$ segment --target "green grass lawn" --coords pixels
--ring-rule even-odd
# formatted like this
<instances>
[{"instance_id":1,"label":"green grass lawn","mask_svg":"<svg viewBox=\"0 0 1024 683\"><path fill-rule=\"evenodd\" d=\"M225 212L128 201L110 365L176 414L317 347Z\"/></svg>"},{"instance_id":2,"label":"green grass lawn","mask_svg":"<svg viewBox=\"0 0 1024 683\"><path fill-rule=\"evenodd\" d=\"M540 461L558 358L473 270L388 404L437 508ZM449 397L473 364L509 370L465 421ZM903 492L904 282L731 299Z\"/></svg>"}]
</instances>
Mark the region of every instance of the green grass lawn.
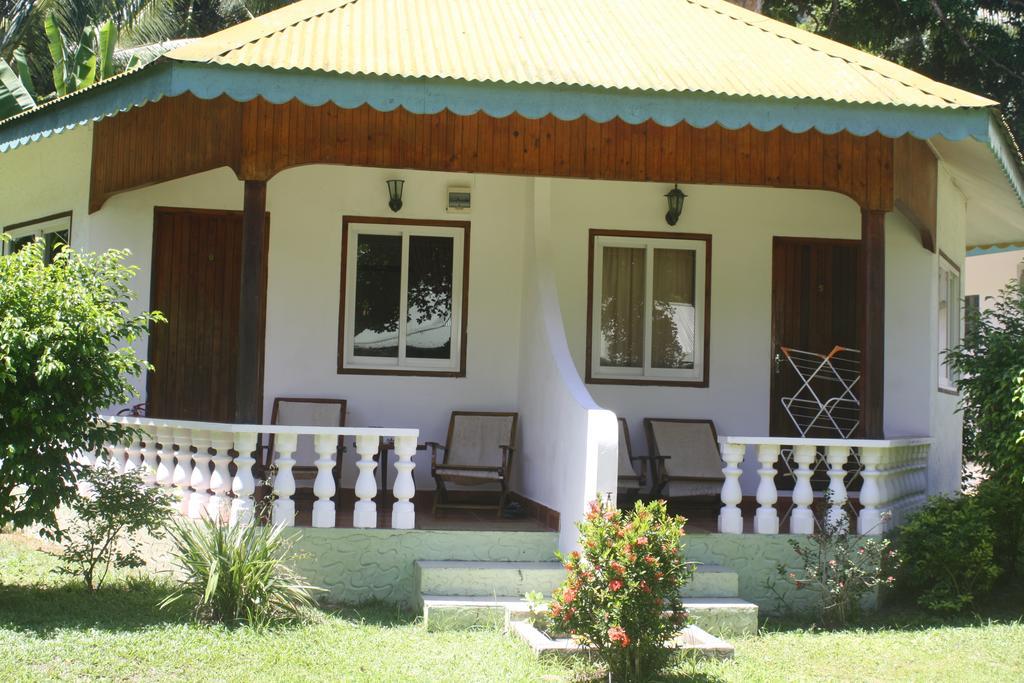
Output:
<instances>
[{"instance_id":1,"label":"green grass lawn","mask_svg":"<svg viewBox=\"0 0 1024 683\"><path fill-rule=\"evenodd\" d=\"M536 661L525 647L494 631L427 634L416 618L386 607L351 609L325 615L319 623L260 631L190 624L184 611L160 611L154 606L168 589L157 582L120 580L94 596L52 573L54 559L20 536L0 536L0 681L101 679L150 681L177 680L227 681L231 680L454 681L577 681L586 670ZM912 612L889 611L864 629L825 633L768 625L761 635L734 640L738 654L732 662L680 662L664 680L754 681L873 680L1024 681L1024 627L1020 592L1010 600L1002 600L986 617L964 618L953 624L929 621Z\"/></svg>"}]
</instances>

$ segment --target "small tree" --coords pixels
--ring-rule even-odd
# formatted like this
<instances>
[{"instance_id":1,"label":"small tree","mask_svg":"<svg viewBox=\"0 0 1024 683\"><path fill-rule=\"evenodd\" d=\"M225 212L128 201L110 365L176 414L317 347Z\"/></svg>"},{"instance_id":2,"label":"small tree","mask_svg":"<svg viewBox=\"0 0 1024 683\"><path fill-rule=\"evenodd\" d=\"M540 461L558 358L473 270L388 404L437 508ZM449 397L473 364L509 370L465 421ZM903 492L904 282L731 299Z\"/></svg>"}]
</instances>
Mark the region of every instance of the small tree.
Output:
<instances>
[{"instance_id":1,"label":"small tree","mask_svg":"<svg viewBox=\"0 0 1024 683\"><path fill-rule=\"evenodd\" d=\"M670 653L669 642L687 620L680 597L680 589L692 578L693 568L684 562L682 538L685 519L667 515L665 501L655 501L646 506L638 500L633 510L625 513L594 500L585 520L577 524L583 549L562 557L568 572L565 582L553 592L550 613L553 622L595 649L617 680L643 680L664 666Z\"/></svg>"},{"instance_id":2,"label":"small tree","mask_svg":"<svg viewBox=\"0 0 1024 683\"><path fill-rule=\"evenodd\" d=\"M1018 282L1013 281L1002 290L989 309L976 314L969 320L962 344L946 353L946 360L959 376L956 383L961 396L960 408L964 417L964 455L980 466L986 475L1020 485L1024 484L1024 374L1024 294Z\"/></svg>"},{"instance_id":3,"label":"small tree","mask_svg":"<svg viewBox=\"0 0 1024 683\"><path fill-rule=\"evenodd\" d=\"M110 465L87 469L80 478L84 490L70 502L70 507L76 515L64 531L65 543L58 572L82 578L88 590L97 590L102 586L111 567L122 569L143 567L137 532L145 530L155 537L161 537L163 527L170 517L174 497L159 488L144 486L141 478L134 470L119 475Z\"/></svg>"},{"instance_id":4,"label":"small tree","mask_svg":"<svg viewBox=\"0 0 1024 683\"><path fill-rule=\"evenodd\" d=\"M59 537L55 521L57 506L73 499L82 465L72 456L81 451L93 451L110 442L130 437L129 428L96 421L97 412L109 406L126 403L136 394L128 378L139 375L148 365L137 357L130 344L146 332L151 321L164 319L158 313L131 314L128 303L135 297L128 284L137 269L124 264L128 251L109 251L103 254L80 253L67 247L59 251L48 265L44 263L43 242L37 241L8 256L0 256L0 526L40 523Z\"/></svg>"}]
</instances>

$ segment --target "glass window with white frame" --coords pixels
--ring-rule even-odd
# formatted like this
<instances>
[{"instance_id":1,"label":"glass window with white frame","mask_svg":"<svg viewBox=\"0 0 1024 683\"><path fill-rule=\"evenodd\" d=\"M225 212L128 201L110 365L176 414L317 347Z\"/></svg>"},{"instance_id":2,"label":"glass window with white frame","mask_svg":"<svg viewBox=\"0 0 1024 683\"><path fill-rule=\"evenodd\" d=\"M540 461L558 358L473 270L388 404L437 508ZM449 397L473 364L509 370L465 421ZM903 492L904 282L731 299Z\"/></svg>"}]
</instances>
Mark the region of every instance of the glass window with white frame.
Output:
<instances>
[{"instance_id":1,"label":"glass window with white frame","mask_svg":"<svg viewBox=\"0 0 1024 683\"><path fill-rule=\"evenodd\" d=\"M404 371L412 373L462 373L462 328L465 228L367 223L348 224L345 276L343 371Z\"/></svg>"},{"instance_id":2,"label":"glass window with white frame","mask_svg":"<svg viewBox=\"0 0 1024 683\"><path fill-rule=\"evenodd\" d=\"M54 257L62 247L68 245L70 240L71 220L71 214L62 214L3 229L5 234L9 239L3 241L3 254L12 254L39 238L43 243L43 258L46 263L51 263Z\"/></svg>"},{"instance_id":3,"label":"glass window with white frame","mask_svg":"<svg viewBox=\"0 0 1024 683\"><path fill-rule=\"evenodd\" d=\"M591 348L589 374L591 381L636 383L651 382L701 383L705 378L704 347L706 318L705 299L708 241L704 239L610 235L595 235L592 281Z\"/></svg>"},{"instance_id":4,"label":"glass window with white frame","mask_svg":"<svg viewBox=\"0 0 1024 683\"><path fill-rule=\"evenodd\" d=\"M960 274L958 269L944 257L940 255L938 271L938 382L940 389L955 390L956 373L946 361L946 351L959 345L961 341L962 329L962 303Z\"/></svg>"}]
</instances>

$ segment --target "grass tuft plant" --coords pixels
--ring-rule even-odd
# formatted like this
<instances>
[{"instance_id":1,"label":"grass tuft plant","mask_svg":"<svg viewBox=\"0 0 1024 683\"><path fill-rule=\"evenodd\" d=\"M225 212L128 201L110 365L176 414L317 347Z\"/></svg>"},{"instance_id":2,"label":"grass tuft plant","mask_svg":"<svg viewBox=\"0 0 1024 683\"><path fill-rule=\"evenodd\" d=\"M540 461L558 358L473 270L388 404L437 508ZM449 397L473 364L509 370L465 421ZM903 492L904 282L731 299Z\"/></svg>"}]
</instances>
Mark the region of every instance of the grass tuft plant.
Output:
<instances>
[{"instance_id":1,"label":"grass tuft plant","mask_svg":"<svg viewBox=\"0 0 1024 683\"><path fill-rule=\"evenodd\" d=\"M180 587L160 603L163 608L183 599L192 600L194 617L201 621L219 622L232 625L244 624L261 627L277 622L307 619L312 615L314 606L312 592L319 590L288 567L286 561L291 557L292 543L282 534L283 526L264 526L256 524L227 524L204 519L200 524L177 520L167 531L175 546L173 558L182 575Z\"/></svg>"}]
</instances>

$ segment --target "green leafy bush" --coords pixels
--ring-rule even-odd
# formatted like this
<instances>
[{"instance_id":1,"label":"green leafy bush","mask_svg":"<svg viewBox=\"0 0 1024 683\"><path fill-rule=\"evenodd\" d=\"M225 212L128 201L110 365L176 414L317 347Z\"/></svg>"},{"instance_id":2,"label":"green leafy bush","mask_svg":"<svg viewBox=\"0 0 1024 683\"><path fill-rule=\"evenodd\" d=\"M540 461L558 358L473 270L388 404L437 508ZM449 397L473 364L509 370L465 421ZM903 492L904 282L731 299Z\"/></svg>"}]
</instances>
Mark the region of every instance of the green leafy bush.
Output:
<instances>
[{"instance_id":1,"label":"green leafy bush","mask_svg":"<svg viewBox=\"0 0 1024 683\"><path fill-rule=\"evenodd\" d=\"M985 476L1019 487L1020 495L1024 495L1024 384L1024 291L1016 280L1005 287L991 303L990 308L975 315L969 322L962 344L947 353L946 360L960 376L956 383L961 396L960 407L964 417L964 456L981 467Z\"/></svg>"},{"instance_id":2,"label":"green leafy bush","mask_svg":"<svg viewBox=\"0 0 1024 683\"><path fill-rule=\"evenodd\" d=\"M682 540L685 519L667 515L664 501L655 501L647 505L638 501L632 511L625 513L595 500L591 505L586 519L578 524L583 549L561 557L568 572L566 580L553 594L549 611L553 621L571 635L590 645L605 663L616 680L636 680L654 673L664 666L670 654L667 644L686 622L687 617L680 600L680 589L692 576L693 569L684 562Z\"/></svg>"},{"instance_id":3,"label":"green leafy bush","mask_svg":"<svg viewBox=\"0 0 1024 683\"><path fill-rule=\"evenodd\" d=\"M173 558L183 577L179 588L160 604L166 606L182 599L191 599L197 620L258 626L307 616L314 605L310 594L316 589L285 565L291 554L292 545L282 534L283 527L252 524L227 524L204 519L199 525L188 521L177 521L170 526L170 535L175 547Z\"/></svg>"},{"instance_id":4,"label":"green leafy bush","mask_svg":"<svg viewBox=\"0 0 1024 683\"><path fill-rule=\"evenodd\" d=\"M82 491L69 504L74 517L63 531L64 547L60 559L59 573L80 577L88 589L97 590L102 586L111 567L124 569L141 567L145 564L139 553L140 545L136 533L145 530L155 537L161 536L163 527L171 515L172 496L157 488L144 486L140 476L134 471L118 474L110 465L86 469L79 480L84 485Z\"/></svg>"},{"instance_id":5,"label":"green leafy bush","mask_svg":"<svg viewBox=\"0 0 1024 683\"><path fill-rule=\"evenodd\" d=\"M900 564L900 559L888 539L873 538L863 535L850 534L846 526L826 520L808 540L788 540L802 566L795 571L779 563L778 571L783 580L800 590L807 590L817 593L818 615L823 625L830 627L843 627L860 616L862 600L871 591L891 587L895 581L894 573Z\"/></svg>"},{"instance_id":6,"label":"green leafy bush","mask_svg":"<svg viewBox=\"0 0 1024 683\"><path fill-rule=\"evenodd\" d=\"M50 264L44 262L44 243L38 240L11 254L0 256L0 525L24 526L36 523L56 530L55 510L73 499L82 465L72 456L81 451L94 451L105 443L125 440L131 433L126 427L96 422L97 413L108 406L126 403L136 394L127 377L139 375L146 366L130 347L160 315L131 313L129 305L134 296L129 284L137 269L124 265L128 251L110 251L103 254L83 254L66 247L55 253Z\"/></svg>"},{"instance_id":7,"label":"green leafy bush","mask_svg":"<svg viewBox=\"0 0 1024 683\"><path fill-rule=\"evenodd\" d=\"M950 497L936 496L912 515L899 531L897 542L904 559L903 570L900 575L901 584L916 600L919 605L932 611L953 612L964 610L989 593L1001 571L995 560L996 533L992 525L992 513L974 496Z\"/></svg>"},{"instance_id":8,"label":"green leafy bush","mask_svg":"<svg viewBox=\"0 0 1024 683\"><path fill-rule=\"evenodd\" d=\"M1024 488L995 478L991 478L979 483L975 495L979 504L989 512L992 528L995 533L994 554L996 562L1005 576L1013 576L1018 574L1024 561Z\"/></svg>"}]
</instances>

